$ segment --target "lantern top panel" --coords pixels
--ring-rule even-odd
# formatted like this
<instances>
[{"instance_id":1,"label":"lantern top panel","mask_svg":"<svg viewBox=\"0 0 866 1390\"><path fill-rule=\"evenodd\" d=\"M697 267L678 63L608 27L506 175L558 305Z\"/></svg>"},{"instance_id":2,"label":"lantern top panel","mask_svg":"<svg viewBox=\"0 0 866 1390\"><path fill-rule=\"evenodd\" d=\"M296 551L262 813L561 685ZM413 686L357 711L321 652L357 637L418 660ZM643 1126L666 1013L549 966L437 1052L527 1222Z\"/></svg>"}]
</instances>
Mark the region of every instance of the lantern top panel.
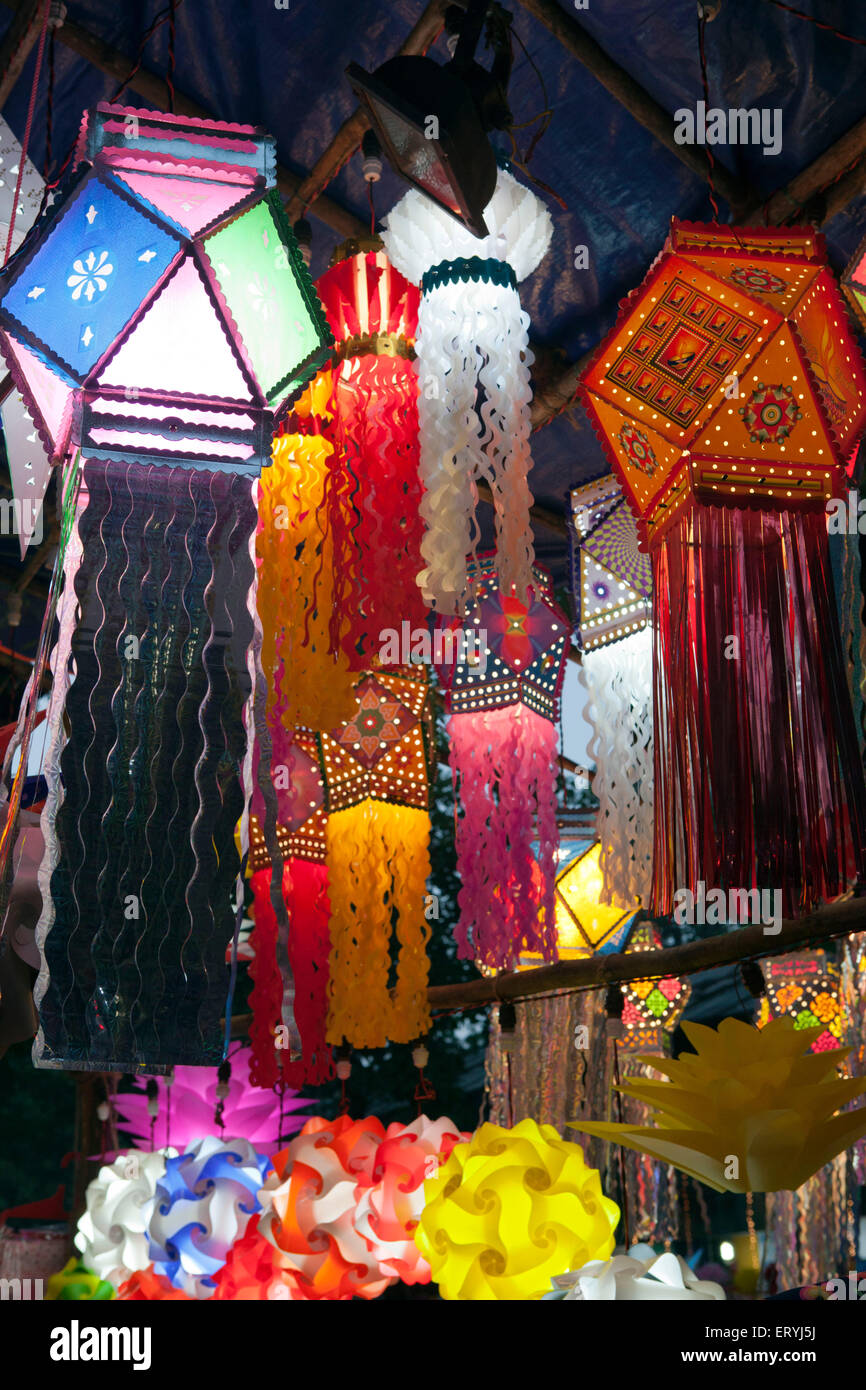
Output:
<instances>
[{"instance_id":1,"label":"lantern top panel","mask_svg":"<svg viewBox=\"0 0 866 1390\"><path fill-rule=\"evenodd\" d=\"M331 814L369 799L428 809L430 772L435 754L429 682L424 667L378 667L362 675L356 685L357 708L353 717L344 726L318 738L327 812Z\"/></svg>"},{"instance_id":2,"label":"lantern top panel","mask_svg":"<svg viewBox=\"0 0 866 1390\"><path fill-rule=\"evenodd\" d=\"M315 283L341 356L360 355L384 344L379 341L385 338L393 339L395 355L400 339L410 349L417 332L419 292L389 261L380 240L378 246L355 251L336 261Z\"/></svg>"},{"instance_id":3,"label":"lantern top panel","mask_svg":"<svg viewBox=\"0 0 866 1390\"><path fill-rule=\"evenodd\" d=\"M576 612L576 634L580 648L585 651L609 644L644 628L651 618L652 566L648 556L640 547L637 526L617 481L610 479L608 491L601 502L595 499L595 485L574 489L571 494L572 589ZM594 515L595 522L584 529Z\"/></svg>"},{"instance_id":4,"label":"lantern top panel","mask_svg":"<svg viewBox=\"0 0 866 1390\"><path fill-rule=\"evenodd\" d=\"M149 171L177 176L186 173L194 177L254 187L274 187L276 183L276 155L274 140L258 127L176 115L103 102L85 114L76 153L78 161L86 160L117 169Z\"/></svg>"}]
</instances>

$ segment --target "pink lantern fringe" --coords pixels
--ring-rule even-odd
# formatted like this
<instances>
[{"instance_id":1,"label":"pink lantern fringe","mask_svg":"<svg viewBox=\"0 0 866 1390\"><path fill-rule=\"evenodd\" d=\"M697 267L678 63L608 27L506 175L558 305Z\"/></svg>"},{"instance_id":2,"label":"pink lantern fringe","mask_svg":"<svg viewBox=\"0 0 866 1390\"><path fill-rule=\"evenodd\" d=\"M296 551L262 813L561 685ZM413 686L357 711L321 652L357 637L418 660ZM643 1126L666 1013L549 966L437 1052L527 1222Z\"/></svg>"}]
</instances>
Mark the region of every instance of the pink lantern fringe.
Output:
<instances>
[{"instance_id":1,"label":"pink lantern fringe","mask_svg":"<svg viewBox=\"0 0 866 1390\"><path fill-rule=\"evenodd\" d=\"M464 812L456 823L457 868L463 883L459 894L460 920L455 932L460 959L474 959L493 969L515 969L522 951L540 952L548 963L558 960L554 915L554 886L558 840L555 796L557 733L555 725L522 704L491 711L452 714L449 721L450 764ZM533 852L533 838L539 842L537 857ZM532 824L537 816L537 834Z\"/></svg>"}]
</instances>

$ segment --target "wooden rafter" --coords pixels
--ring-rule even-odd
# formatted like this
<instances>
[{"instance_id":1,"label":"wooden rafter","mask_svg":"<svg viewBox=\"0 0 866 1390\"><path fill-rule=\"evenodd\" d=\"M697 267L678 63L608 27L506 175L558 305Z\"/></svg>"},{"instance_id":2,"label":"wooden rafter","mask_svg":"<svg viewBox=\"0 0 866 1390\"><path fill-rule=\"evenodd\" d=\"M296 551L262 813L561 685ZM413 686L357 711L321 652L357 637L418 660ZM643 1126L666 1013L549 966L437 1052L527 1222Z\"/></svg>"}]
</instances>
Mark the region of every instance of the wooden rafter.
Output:
<instances>
[{"instance_id":1,"label":"wooden rafter","mask_svg":"<svg viewBox=\"0 0 866 1390\"><path fill-rule=\"evenodd\" d=\"M66 20L56 32L56 39L119 84L126 80L134 64L134 59L104 41L79 24ZM344 238L366 234L367 224L323 194L317 201L316 216ZM129 87L154 108L168 110L169 91L163 78L142 67L129 82ZM183 92L175 89L175 110L182 115L211 119L213 113ZM302 176L281 165L277 165L277 184L284 199L291 199L303 182ZM13 0L0 0L6 8L19 11L24 7Z\"/></svg>"},{"instance_id":2,"label":"wooden rafter","mask_svg":"<svg viewBox=\"0 0 866 1390\"><path fill-rule=\"evenodd\" d=\"M9 6L17 11L0 45L0 109L4 106L19 77L41 31L47 0L23 0L21 4Z\"/></svg>"}]
</instances>

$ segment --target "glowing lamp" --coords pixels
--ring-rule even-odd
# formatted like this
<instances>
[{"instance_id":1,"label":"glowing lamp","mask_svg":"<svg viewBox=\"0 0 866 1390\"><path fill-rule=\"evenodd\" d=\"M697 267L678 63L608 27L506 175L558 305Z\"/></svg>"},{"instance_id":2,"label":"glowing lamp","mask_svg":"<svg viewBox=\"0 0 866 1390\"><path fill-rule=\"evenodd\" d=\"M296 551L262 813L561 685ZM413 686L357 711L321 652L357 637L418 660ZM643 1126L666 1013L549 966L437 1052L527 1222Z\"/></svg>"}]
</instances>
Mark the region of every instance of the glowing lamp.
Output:
<instances>
[{"instance_id":1,"label":"glowing lamp","mask_svg":"<svg viewBox=\"0 0 866 1390\"><path fill-rule=\"evenodd\" d=\"M297 393L331 352L329 330L276 193L273 142L256 128L101 104L85 119L71 181L0 276L0 346L52 459L80 449L65 478L64 578L46 754L45 855L42 868L41 970L35 993L41 1019L34 1054L37 1065L126 1071L219 1061L227 983L225 956L234 926L230 897L240 867L233 834L248 797L247 727L252 723L254 570L249 547L256 521L252 482L269 460L275 412ZM111 728L107 757L94 759L92 750Z\"/></svg>"},{"instance_id":2,"label":"glowing lamp","mask_svg":"<svg viewBox=\"0 0 866 1390\"><path fill-rule=\"evenodd\" d=\"M346 1300L356 1296L367 1299L378 1297L396 1276L382 1272L377 1258L355 1226L356 1186L367 1175L372 1176L375 1155L386 1134L380 1122L372 1116L355 1122L345 1115L332 1122L315 1116L285 1150L275 1156L273 1169L260 1193L263 1211L259 1224L260 1235L276 1250L280 1267L286 1271L302 1300Z\"/></svg>"},{"instance_id":3,"label":"glowing lamp","mask_svg":"<svg viewBox=\"0 0 866 1390\"><path fill-rule=\"evenodd\" d=\"M623 488L652 561L654 605L654 850L650 911L668 914L678 884L781 889L786 917L840 894L862 869L866 837L866 794L846 680L828 560L825 502L846 488L854 451L866 425L866 372L820 239L811 228L746 229L673 222L668 241L581 378L586 409Z\"/></svg>"},{"instance_id":4,"label":"glowing lamp","mask_svg":"<svg viewBox=\"0 0 866 1390\"><path fill-rule=\"evenodd\" d=\"M503 585L525 601L534 556L529 511L531 500L527 477L531 464L528 317L521 309L517 285L541 263L553 232L550 215L536 196L501 169L485 213L488 234L480 241L419 192L410 191L388 215L383 240L390 260L408 280L421 286L417 344L419 379L420 467L425 492L419 508L427 531L420 545L426 566L417 579L427 604L441 613L463 612L467 595L467 556L477 551L477 482L488 482L493 494L497 549Z\"/></svg>"},{"instance_id":5,"label":"glowing lamp","mask_svg":"<svg viewBox=\"0 0 866 1390\"><path fill-rule=\"evenodd\" d=\"M550 578L536 568L526 602L522 601L497 572L498 556L483 556L470 568L471 598L463 628L439 621L443 661L436 666L447 697L449 758L462 809L456 828L461 915L456 930L459 956L495 969L515 968L522 952L540 951L546 960L556 960L554 921L554 883L557 840L555 797L557 735L556 720L568 646L568 621L553 601ZM532 850L537 839L538 859Z\"/></svg>"},{"instance_id":6,"label":"glowing lamp","mask_svg":"<svg viewBox=\"0 0 866 1390\"><path fill-rule=\"evenodd\" d=\"M429 873L429 785L434 745L429 683L422 667L376 669L362 676L356 687L357 713L345 726L319 738L328 817L326 834L331 943L327 1040L335 1044L347 1041L358 1047L383 1047L387 1041L409 1042L427 1032L430 1018L426 995L429 966L426 950L430 929L424 914L426 883ZM389 990L392 937L399 950L396 986Z\"/></svg>"},{"instance_id":7,"label":"glowing lamp","mask_svg":"<svg viewBox=\"0 0 866 1390\"><path fill-rule=\"evenodd\" d=\"M620 1209L602 1193L598 1171L587 1167L580 1146L561 1139L553 1127L527 1119L509 1130L486 1122L467 1142L455 1146L437 1174L425 1183L425 1204L415 1236L417 1246L429 1263L443 1298L450 1300L505 1300L540 1299L549 1289L551 1279L591 1260L606 1260L612 1253Z\"/></svg>"}]
</instances>

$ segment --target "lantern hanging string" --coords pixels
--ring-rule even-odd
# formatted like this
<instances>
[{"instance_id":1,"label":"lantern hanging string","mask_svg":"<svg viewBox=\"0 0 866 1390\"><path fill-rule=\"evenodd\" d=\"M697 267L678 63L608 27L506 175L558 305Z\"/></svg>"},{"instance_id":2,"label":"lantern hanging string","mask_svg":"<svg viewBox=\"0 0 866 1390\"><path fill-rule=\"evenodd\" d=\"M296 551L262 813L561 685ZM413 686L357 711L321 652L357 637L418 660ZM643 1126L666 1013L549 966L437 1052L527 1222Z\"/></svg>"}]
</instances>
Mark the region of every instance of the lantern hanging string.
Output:
<instances>
[{"instance_id":1,"label":"lantern hanging string","mask_svg":"<svg viewBox=\"0 0 866 1390\"><path fill-rule=\"evenodd\" d=\"M857 45L866 47L866 39L848 34L834 26L788 4L783 0L767 0L772 4L784 11L809 22L815 26L832 34L838 38Z\"/></svg>"}]
</instances>

